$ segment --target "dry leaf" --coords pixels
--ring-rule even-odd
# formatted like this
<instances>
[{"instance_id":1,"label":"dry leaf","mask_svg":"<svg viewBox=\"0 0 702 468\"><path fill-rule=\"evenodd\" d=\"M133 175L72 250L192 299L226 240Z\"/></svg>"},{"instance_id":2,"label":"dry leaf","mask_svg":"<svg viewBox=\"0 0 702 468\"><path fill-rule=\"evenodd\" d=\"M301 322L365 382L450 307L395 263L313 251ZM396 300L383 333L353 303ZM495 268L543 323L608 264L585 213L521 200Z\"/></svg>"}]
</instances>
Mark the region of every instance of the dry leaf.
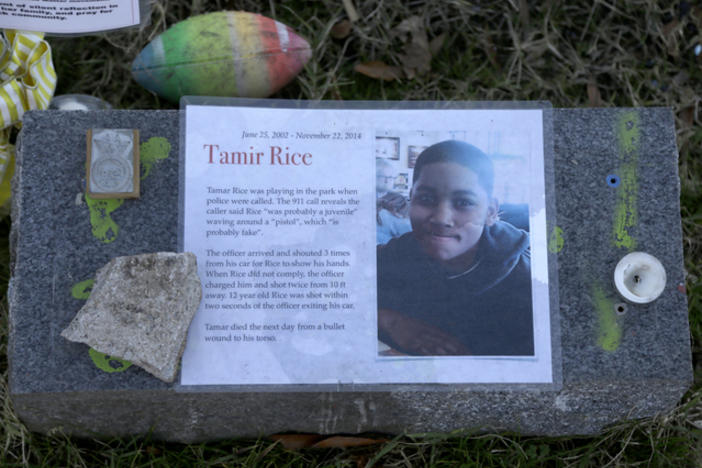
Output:
<instances>
[{"instance_id":1,"label":"dry leaf","mask_svg":"<svg viewBox=\"0 0 702 468\"><path fill-rule=\"evenodd\" d=\"M587 90L589 105L592 107L598 107L602 106L601 94L595 82L590 80L587 84Z\"/></svg>"},{"instance_id":2,"label":"dry leaf","mask_svg":"<svg viewBox=\"0 0 702 468\"><path fill-rule=\"evenodd\" d=\"M331 36L336 39L343 39L347 37L350 33L352 28L352 24L350 20L345 19L333 25L330 31Z\"/></svg>"},{"instance_id":3,"label":"dry leaf","mask_svg":"<svg viewBox=\"0 0 702 468\"><path fill-rule=\"evenodd\" d=\"M354 70L359 73L363 74L372 78L381 79L387 81L399 80L402 76L402 71L397 67L388 65L381 61L368 61L370 62L360 63L355 65Z\"/></svg>"},{"instance_id":4,"label":"dry leaf","mask_svg":"<svg viewBox=\"0 0 702 468\"><path fill-rule=\"evenodd\" d=\"M689 78L689 74L684 70L682 70L679 72L673 77L672 82L673 86L679 87L683 85L687 82Z\"/></svg>"},{"instance_id":5,"label":"dry leaf","mask_svg":"<svg viewBox=\"0 0 702 468\"><path fill-rule=\"evenodd\" d=\"M284 448L293 450L310 447L320 440L323 436L316 434L276 434L268 437L276 442L280 442Z\"/></svg>"},{"instance_id":6,"label":"dry leaf","mask_svg":"<svg viewBox=\"0 0 702 468\"><path fill-rule=\"evenodd\" d=\"M160 455L163 452L158 447L152 446L147 446L145 450L149 455L156 456Z\"/></svg>"},{"instance_id":7,"label":"dry leaf","mask_svg":"<svg viewBox=\"0 0 702 468\"><path fill-rule=\"evenodd\" d=\"M286 449L296 450L306 448L343 448L363 446L384 443L388 439L375 439L359 437L343 436L334 436L326 437L316 434L274 434L268 438L279 443Z\"/></svg>"},{"instance_id":8,"label":"dry leaf","mask_svg":"<svg viewBox=\"0 0 702 468\"><path fill-rule=\"evenodd\" d=\"M679 117L681 120L688 128L693 126L694 122L695 106L694 105L683 108L679 113Z\"/></svg>"},{"instance_id":9,"label":"dry leaf","mask_svg":"<svg viewBox=\"0 0 702 468\"><path fill-rule=\"evenodd\" d=\"M674 19L668 23L663 26L662 30L663 36L663 40L666 46L668 52L671 56L676 57L680 56L679 50L679 46L676 33L680 31L681 27L681 24L678 19Z\"/></svg>"},{"instance_id":10,"label":"dry leaf","mask_svg":"<svg viewBox=\"0 0 702 468\"><path fill-rule=\"evenodd\" d=\"M431 56L434 57L439 53L444 42L446 35L447 34L443 33L433 39L429 43L429 48Z\"/></svg>"},{"instance_id":11,"label":"dry leaf","mask_svg":"<svg viewBox=\"0 0 702 468\"><path fill-rule=\"evenodd\" d=\"M394 33L397 35L409 36L404 49L404 53L399 56L402 63L402 68L406 76L411 79L417 74L421 75L427 73L430 69L430 65L432 56L426 30L420 17L413 16L402 21L398 26L394 28Z\"/></svg>"},{"instance_id":12,"label":"dry leaf","mask_svg":"<svg viewBox=\"0 0 702 468\"><path fill-rule=\"evenodd\" d=\"M342 436L332 436L315 443L311 448L345 448L363 446L378 444L387 442L387 439L375 439L358 437Z\"/></svg>"},{"instance_id":13,"label":"dry leaf","mask_svg":"<svg viewBox=\"0 0 702 468\"><path fill-rule=\"evenodd\" d=\"M663 29L662 31L665 38L668 39L671 34L677 29L680 23L677 19L675 19L664 25L663 24Z\"/></svg>"},{"instance_id":14,"label":"dry leaf","mask_svg":"<svg viewBox=\"0 0 702 468\"><path fill-rule=\"evenodd\" d=\"M403 21L394 28L394 34L413 34L424 31L423 26L422 19L417 16L411 16Z\"/></svg>"}]
</instances>

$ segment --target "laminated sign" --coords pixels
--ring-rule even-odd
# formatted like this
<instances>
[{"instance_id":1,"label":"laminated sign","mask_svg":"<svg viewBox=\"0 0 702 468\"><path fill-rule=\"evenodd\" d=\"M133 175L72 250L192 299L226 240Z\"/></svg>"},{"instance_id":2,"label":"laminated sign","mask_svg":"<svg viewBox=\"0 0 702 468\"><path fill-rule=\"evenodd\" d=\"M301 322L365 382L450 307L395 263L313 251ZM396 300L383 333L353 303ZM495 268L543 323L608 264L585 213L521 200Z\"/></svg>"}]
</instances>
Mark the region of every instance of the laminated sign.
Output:
<instances>
[{"instance_id":1,"label":"laminated sign","mask_svg":"<svg viewBox=\"0 0 702 468\"><path fill-rule=\"evenodd\" d=\"M521 383L554 385L553 337L547 242L544 125L547 114L537 104L514 108L470 108L465 105L417 108L335 108L329 104L282 108L250 105L216 106L206 100L186 105L183 171L183 249L197 254L204 298L189 330L182 368L182 385L293 384Z\"/></svg>"}]
</instances>

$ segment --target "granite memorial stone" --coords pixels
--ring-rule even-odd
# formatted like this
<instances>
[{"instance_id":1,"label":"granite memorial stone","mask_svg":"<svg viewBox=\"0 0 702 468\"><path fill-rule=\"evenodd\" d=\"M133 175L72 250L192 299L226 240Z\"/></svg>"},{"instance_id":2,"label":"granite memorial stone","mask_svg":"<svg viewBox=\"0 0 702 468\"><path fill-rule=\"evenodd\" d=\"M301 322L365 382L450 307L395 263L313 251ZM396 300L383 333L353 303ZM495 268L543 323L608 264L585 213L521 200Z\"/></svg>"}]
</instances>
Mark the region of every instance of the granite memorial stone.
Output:
<instances>
[{"instance_id":1,"label":"granite memorial stone","mask_svg":"<svg viewBox=\"0 0 702 468\"><path fill-rule=\"evenodd\" d=\"M458 429L505 430L544 435L593 434L622 419L649 417L673 408L693 381L684 278L674 120L670 108L639 109L554 109L552 126L556 211L548 220L550 254L558 260L559 332L556 362L559 384L548 387L524 385L353 385L244 386L240 385L193 387L164 382L136 366L106 370L97 366L85 345L64 340L60 334L82 306L95 271L114 257L178 249L179 115L178 111L30 112L24 116L13 196L11 247L9 374L11 399L18 415L31 430L46 432L56 429L80 436L108 437L150 433L155 438L188 442L291 431L329 433L448 431ZM85 135L88 128L139 128L141 152L141 198L135 199L94 200L85 196ZM617 262L635 246L638 250L653 254L665 268L667 279L664 291L651 303L622 306L612 278ZM621 206L636 219L625 218L627 239L613 226Z\"/></svg>"}]
</instances>

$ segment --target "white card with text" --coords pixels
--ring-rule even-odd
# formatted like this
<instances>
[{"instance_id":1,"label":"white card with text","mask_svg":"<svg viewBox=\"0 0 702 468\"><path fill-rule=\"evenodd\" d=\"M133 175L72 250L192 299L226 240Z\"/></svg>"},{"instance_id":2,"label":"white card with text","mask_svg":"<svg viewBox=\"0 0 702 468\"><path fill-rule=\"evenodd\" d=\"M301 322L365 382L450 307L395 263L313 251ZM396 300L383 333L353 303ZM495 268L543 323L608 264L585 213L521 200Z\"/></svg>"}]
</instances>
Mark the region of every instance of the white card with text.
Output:
<instances>
[{"instance_id":1,"label":"white card with text","mask_svg":"<svg viewBox=\"0 0 702 468\"><path fill-rule=\"evenodd\" d=\"M103 31L137 25L140 21L139 0L4 0L0 5L0 27L19 30L67 34Z\"/></svg>"},{"instance_id":2,"label":"white card with text","mask_svg":"<svg viewBox=\"0 0 702 468\"><path fill-rule=\"evenodd\" d=\"M196 253L203 290L201 305L191 325L182 362L181 385L463 383L553 383L545 206L543 117L541 109L508 110L496 109L296 109L187 104L185 111L182 250Z\"/></svg>"}]
</instances>

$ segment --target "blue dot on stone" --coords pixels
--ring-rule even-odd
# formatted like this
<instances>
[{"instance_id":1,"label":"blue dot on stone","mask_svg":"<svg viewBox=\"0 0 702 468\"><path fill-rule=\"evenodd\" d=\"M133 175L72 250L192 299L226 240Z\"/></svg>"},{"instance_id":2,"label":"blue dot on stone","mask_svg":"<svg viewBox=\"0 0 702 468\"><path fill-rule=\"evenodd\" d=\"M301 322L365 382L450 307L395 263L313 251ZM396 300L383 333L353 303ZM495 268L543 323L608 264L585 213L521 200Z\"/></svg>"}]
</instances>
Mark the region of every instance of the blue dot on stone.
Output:
<instances>
[{"instance_id":1,"label":"blue dot on stone","mask_svg":"<svg viewBox=\"0 0 702 468\"><path fill-rule=\"evenodd\" d=\"M620 179L617 175L611 174L607 176L607 184L611 187L618 187L620 183Z\"/></svg>"}]
</instances>

